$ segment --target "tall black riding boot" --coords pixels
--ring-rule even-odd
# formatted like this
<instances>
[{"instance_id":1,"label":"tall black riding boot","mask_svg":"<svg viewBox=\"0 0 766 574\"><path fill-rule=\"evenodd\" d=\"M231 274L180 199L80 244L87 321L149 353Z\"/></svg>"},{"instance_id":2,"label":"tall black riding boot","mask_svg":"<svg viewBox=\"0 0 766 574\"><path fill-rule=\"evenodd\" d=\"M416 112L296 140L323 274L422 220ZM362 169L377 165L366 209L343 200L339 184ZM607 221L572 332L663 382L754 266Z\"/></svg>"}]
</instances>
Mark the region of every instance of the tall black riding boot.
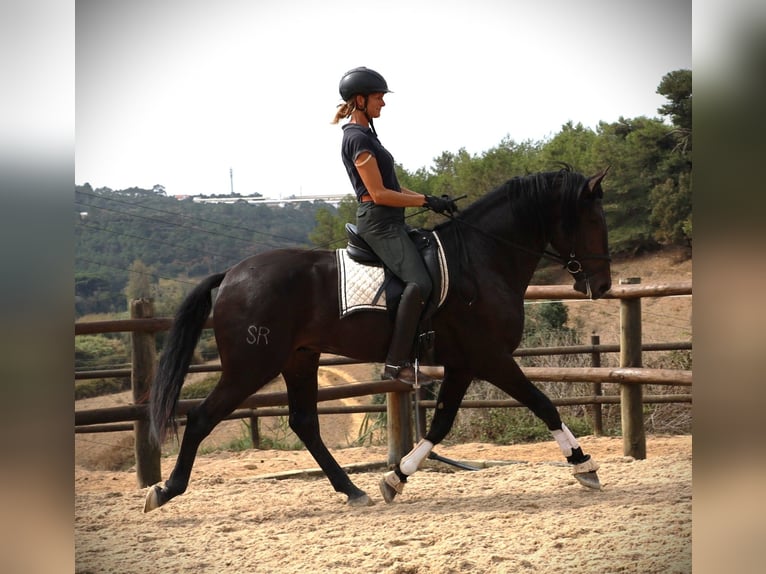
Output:
<instances>
[{"instance_id":1,"label":"tall black riding boot","mask_svg":"<svg viewBox=\"0 0 766 574\"><path fill-rule=\"evenodd\" d=\"M413 350L420 318L424 305L420 295L419 287L415 283L410 283L404 288L396 315L396 319L383 374L383 379L396 379L409 384L414 384L416 375L415 370L410 361ZM426 384L432 383L433 379L422 373L417 372L417 383Z\"/></svg>"}]
</instances>

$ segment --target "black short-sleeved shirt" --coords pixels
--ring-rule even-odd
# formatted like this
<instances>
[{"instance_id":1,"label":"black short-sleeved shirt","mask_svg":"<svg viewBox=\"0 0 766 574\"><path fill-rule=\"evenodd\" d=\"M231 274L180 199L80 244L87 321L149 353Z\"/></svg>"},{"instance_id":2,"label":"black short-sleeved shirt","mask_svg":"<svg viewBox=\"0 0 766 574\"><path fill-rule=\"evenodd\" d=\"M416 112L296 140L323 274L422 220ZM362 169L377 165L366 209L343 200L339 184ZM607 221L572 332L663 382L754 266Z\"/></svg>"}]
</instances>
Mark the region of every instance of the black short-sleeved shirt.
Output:
<instances>
[{"instance_id":1,"label":"black short-sleeved shirt","mask_svg":"<svg viewBox=\"0 0 766 574\"><path fill-rule=\"evenodd\" d=\"M343 126L342 155L343 162L350 179L358 200L368 192L354 164L359 155L364 152L369 152L375 157L382 176L383 185L387 188L397 191L401 190L395 171L393 157L382 145L371 129L355 124L348 123Z\"/></svg>"}]
</instances>

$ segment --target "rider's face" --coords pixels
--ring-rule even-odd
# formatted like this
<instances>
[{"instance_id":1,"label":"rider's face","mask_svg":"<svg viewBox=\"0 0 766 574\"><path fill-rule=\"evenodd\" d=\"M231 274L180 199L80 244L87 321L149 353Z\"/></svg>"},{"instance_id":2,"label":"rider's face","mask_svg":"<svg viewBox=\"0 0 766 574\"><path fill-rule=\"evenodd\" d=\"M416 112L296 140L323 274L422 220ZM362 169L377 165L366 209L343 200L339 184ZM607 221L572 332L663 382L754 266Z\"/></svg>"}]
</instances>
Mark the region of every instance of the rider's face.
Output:
<instances>
[{"instance_id":1,"label":"rider's face","mask_svg":"<svg viewBox=\"0 0 766 574\"><path fill-rule=\"evenodd\" d=\"M379 117L381 113L381 109L386 105L384 99L384 93L374 93L369 95L367 105L367 112L370 117L375 118Z\"/></svg>"}]
</instances>

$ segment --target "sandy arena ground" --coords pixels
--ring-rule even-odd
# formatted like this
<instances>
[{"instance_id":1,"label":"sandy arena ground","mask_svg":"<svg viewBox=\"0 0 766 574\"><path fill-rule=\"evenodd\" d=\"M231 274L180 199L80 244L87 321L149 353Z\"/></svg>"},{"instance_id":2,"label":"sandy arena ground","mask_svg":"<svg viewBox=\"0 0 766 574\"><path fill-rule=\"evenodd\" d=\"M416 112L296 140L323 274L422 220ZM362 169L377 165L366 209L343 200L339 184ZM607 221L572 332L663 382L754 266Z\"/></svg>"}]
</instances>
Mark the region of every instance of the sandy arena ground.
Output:
<instances>
[{"instance_id":1,"label":"sandy arena ground","mask_svg":"<svg viewBox=\"0 0 766 574\"><path fill-rule=\"evenodd\" d=\"M646 461L623 457L621 438L582 437L581 444L601 465L602 492L585 489L573 479L554 442L508 446L467 444L435 449L441 455L460 460L510 461L514 464L491 466L475 472L455 470L441 463L430 462L410 480L403 494L391 504L384 504L377 485L382 468L350 475L376 502L372 507L350 508L324 477L280 479L262 477L276 472L317 467L306 451L267 451L221 452L198 457L187 492L151 514L142 514L146 489L138 489L134 472L98 471L75 467L75 513L76 573L175 573L310 572L411 574L473 572L681 573L691 571L692 491L692 437L648 437ZM340 464L386 462L386 446L332 449ZM163 478L167 477L176 457L163 458Z\"/></svg>"}]
</instances>

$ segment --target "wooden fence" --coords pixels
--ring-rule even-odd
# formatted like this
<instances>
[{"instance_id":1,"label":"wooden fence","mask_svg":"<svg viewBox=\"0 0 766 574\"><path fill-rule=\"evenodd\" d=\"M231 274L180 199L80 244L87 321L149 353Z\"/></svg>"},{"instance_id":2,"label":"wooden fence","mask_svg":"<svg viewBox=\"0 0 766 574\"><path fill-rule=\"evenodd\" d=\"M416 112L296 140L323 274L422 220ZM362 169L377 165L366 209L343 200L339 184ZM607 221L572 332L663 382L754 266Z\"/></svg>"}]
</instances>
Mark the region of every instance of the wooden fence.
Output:
<instances>
[{"instance_id":1,"label":"wooden fence","mask_svg":"<svg viewBox=\"0 0 766 574\"><path fill-rule=\"evenodd\" d=\"M641 298L692 295L691 282L648 285L641 285L639 279L625 279L605 297L620 300L620 345L600 345L597 337L588 345L517 350L516 355L591 354L593 367L583 368L526 367L522 369L532 381L590 382L594 393L589 397L575 397L552 400L557 405L593 405L594 431L599 433L601 428L600 405L620 403L624 454L639 459L647 458L642 405L649 402L692 402L691 394L643 396L643 384L692 386L692 371L642 368L642 351L691 349L691 343L641 344ZM132 332L131 368L75 372L75 379L130 376L134 404L120 407L75 411L75 432L106 432L133 429L135 434L137 475L140 486L147 486L160 481L160 448L149 440L146 399L156 364L156 333L169 329L173 319L153 317L151 302L140 300L131 303L131 319L75 323L75 335L117 332ZM374 381L319 389L319 402L386 393L386 405L319 407L319 414L366 412L388 412L389 464L398 461L413 445L411 386L395 381ZM255 422L257 417L286 415L287 393L274 392L252 394L229 418L250 418ZM524 297L529 300L587 299L567 286L530 286ZM460 408L516 407L522 405L512 400L496 401L464 401ZM600 368L600 353L620 351L620 368ZM349 364L356 362L346 357L321 357L320 366ZM601 383L620 383L620 396L602 396ZM177 414L182 417L202 400L180 400ZM189 372L212 372L220 370L220 365L190 366ZM423 400L418 402L422 409L435 408L434 401ZM414 417L424 426L425 416ZM250 426L257 433L257 423Z\"/></svg>"}]
</instances>

